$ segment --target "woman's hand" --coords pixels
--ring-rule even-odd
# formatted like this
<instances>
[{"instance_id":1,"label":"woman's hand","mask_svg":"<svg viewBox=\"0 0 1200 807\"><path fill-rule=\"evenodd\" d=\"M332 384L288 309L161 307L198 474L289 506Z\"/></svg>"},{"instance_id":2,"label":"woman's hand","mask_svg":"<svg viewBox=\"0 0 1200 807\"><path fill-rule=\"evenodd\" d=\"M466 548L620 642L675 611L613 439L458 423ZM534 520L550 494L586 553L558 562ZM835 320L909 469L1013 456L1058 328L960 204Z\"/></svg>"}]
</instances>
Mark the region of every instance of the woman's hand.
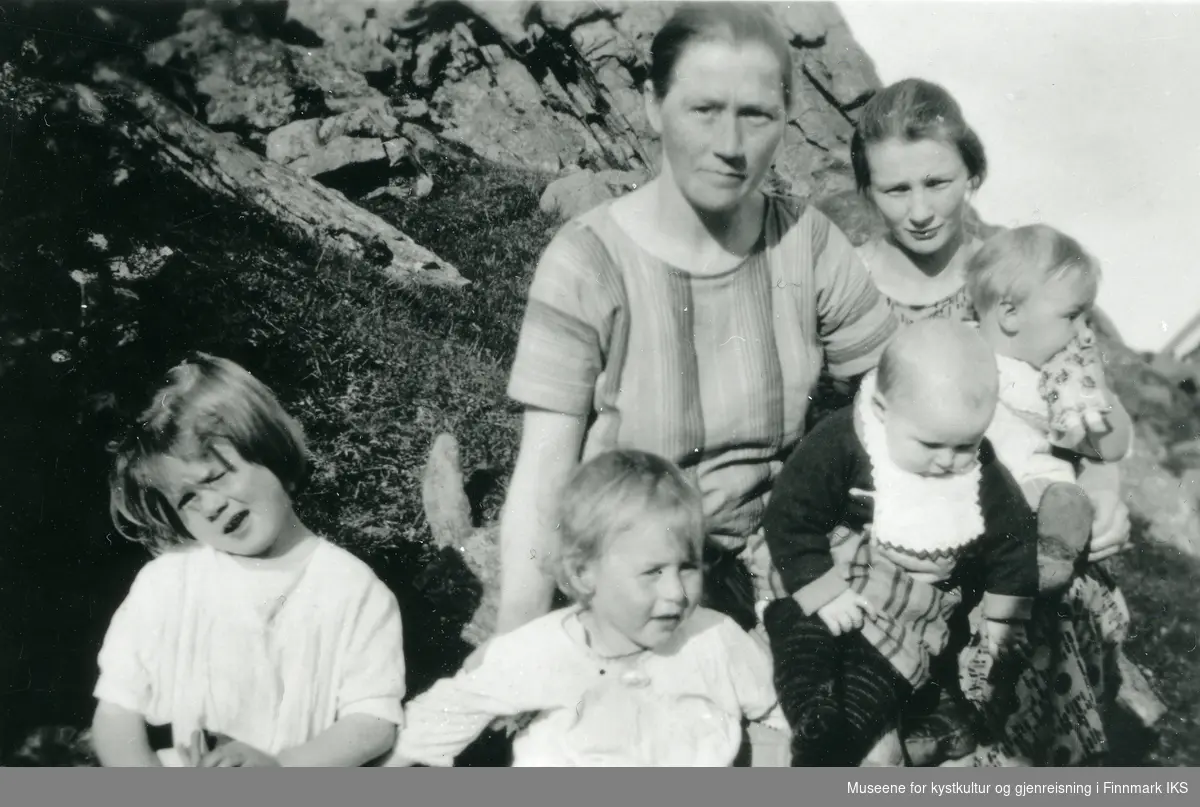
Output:
<instances>
[{"instance_id":1,"label":"woman's hand","mask_svg":"<svg viewBox=\"0 0 1200 807\"><path fill-rule=\"evenodd\" d=\"M232 741L209 752L201 759L199 767L279 767L280 763L276 758L247 744L237 741Z\"/></svg>"},{"instance_id":2,"label":"woman's hand","mask_svg":"<svg viewBox=\"0 0 1200 807\"><path fill-rule=\"evenodd\" d=\"M817 610L817 614L835 637L862 629L866 616L876 616L876 611L873 605L859 593L848 589Z\"/></svg>"}]
</instances>

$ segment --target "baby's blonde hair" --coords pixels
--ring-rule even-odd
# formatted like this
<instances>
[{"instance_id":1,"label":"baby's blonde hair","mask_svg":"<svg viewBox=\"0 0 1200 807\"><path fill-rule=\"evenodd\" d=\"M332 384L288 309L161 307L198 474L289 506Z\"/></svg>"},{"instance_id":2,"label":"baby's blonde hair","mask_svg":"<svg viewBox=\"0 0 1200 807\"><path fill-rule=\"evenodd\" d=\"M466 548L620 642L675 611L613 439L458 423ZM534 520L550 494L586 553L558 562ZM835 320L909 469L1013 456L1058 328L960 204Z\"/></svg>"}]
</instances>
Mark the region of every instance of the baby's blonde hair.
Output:
<instances>
[{"instance_id":1,"label":"baby's blonde hair","mask_svg":"<svg viewBox=\"0 0 1200 807\"><path fill-rule=\"evenodd\" d=\"M161 461L166 456L188 461L207 457L216 442L228 442L248 462L270 469L290 495L296 492L308 470L303 430L283 409L270 389L239 365L229 360L197 352L168 372L166 383L155 392L151 403L121 441L110 447L115 457L110 476L110 513L116 530L126 538L159 550L191 540L170 498L170 479Z\"/></svg>"},{"instance_id":2,"label":"baby's blonde hair","mask_svg":"<svg viewBox=\"0 0 1200 807\"><path fill-rule=\"evenodd\" d=\"M989 313L1002 302L1020 305L1034 295L1038 289L1051 280L1073 275L1086 284L1086 295L1094 302L1101 278L1101 270L1097 261L1073 238L1047 225L1034 224L1001 231L985 241L968 262L965 269L967 288L979 316Z\"/></svg>"},{"instance_id":3,"label":"baby's blonde hair","mask_svg":"<svg viewBox=\"0 0 1200 807\"><path fill-rule=\"evenodd\" d=\"M706 533L701 495L674 463L648 452L623 449L605 452L580 465L564 485L559 506L560 521L557 547L551 558L551 569L560 587L575 601L586 604L592 592L580 591L573 580L584 565L601 557L613 538L653 517L665 519L665 529L693 549L697 563L701 563Z\"/></svg>"}]
</instances>

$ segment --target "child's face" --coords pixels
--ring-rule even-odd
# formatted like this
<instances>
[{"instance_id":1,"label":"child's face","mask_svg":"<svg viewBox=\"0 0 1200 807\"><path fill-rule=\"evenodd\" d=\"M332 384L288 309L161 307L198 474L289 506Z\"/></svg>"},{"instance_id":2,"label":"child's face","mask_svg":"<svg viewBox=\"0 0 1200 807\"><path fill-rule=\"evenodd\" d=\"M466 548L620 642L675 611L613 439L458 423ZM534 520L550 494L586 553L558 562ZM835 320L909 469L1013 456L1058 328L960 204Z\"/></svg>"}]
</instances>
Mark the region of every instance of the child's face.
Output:
<instances>
[{"instance_id":1,"label":"child's face","mask_svg":"<svg viewBox=\"0 0 1200 807\"><path fill-rule=\"evenodd\" d=\"M993 414L987 407L968 407L947 401L935 400L915 402L898 396L896 401L889 403L877 398L876 410L883 422L889 454L893 462L903 470L924 476L945 476L965 473L977 462L979 446Z\"/></svg>"},{"instance_id":2,"label":"child's face","mask_svg":"<svg viewBox=\"0 0 1200 807\"><path fill-rule=\"evenodd\" d=\"M897 244L910 253L928 255L936 253L959 236L962 229L967 196L971 183L966 166L956 145L933 139L913 141L891 138L867 147L866 154L871 176L870 197L880 212Z\"/></svg>"},{"instance_id":3,"label":"child's face","mask_svg":"<svg viewBox=\"0 0 1200 807\"><path fill-rule=\"evenodd\" d=\"M271 555L279 540L295 523L290 496L274 473L265 467L247 462L231 444L219 442L204 459L183 460L175 457L163 457L166 475L172 482L168 495L184 525L194 539L219 551L234 555L255 557Z\"/></svg>"},{"instance_id":4,"label":"child's face","mask_svg":"<svg viewBox=\"0 0 1200 807\"><path fill-rule=\"evenodd\" d=\"M695 547L668 531L662 519L650 517L636 527L611 538L601 556L588 563L583 571L594 594L588 606L597 624L608 631L610 639L623 639L641 648L654 648L666 641L698 605L702 587L702 570Z\"/></svg>"},{"instance_id":5,"label":"child's face","mask_svg":"<svg viewBox=\"0 0 1200 807\"><path fill-rule=\"evenodd\" d=\"M1063 350L1071 340L1079 334L1092 304L1091 288L1075 273L1047 280L1023 302L1014 306L1011 314L1013 337L1011 341L1014 356L1040 369L1051 357Z\"/></svg>"}]
</instances>

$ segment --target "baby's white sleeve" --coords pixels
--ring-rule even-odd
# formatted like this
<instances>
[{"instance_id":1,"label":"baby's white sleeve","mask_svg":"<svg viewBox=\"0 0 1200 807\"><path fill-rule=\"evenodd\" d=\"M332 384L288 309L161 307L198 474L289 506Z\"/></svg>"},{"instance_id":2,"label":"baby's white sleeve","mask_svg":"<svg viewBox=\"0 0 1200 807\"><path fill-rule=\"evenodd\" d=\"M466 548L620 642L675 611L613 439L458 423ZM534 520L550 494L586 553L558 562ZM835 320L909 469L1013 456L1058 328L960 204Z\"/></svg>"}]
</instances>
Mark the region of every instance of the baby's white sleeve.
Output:
<instances>
[{"instance_id":1,"label":"baby's white sleeve","mask_svg":"<svg viewBox=\"0 0 1200 807\"><path fill-rule=\"evenodd\" d=\"M162 646L163 615L171 605L171 592L164 590L170 585L164 574L170 567L152 561L138 573L126 597L112 617L98 657L99 676L93 692L94 698L116 705L147 717L153 700L157 667L153 650Z\"/></svg>"},{"instance_id":2,"label":"baby's white sleeve","mask_svg":"<svg viewBox=\"0 0 1200 807\"><path fill-rule=\"evenodd\" d=\"M344 647L347 655L340 666L343 671L337 694L337 715L339 719L352 714L370 715L402 727L404 720L402 701L406 691L406 667L404 655L402 619L395 595L380 581L374 579L360 599L348 625L348 639Z\"/></svg>"}]
</instances>

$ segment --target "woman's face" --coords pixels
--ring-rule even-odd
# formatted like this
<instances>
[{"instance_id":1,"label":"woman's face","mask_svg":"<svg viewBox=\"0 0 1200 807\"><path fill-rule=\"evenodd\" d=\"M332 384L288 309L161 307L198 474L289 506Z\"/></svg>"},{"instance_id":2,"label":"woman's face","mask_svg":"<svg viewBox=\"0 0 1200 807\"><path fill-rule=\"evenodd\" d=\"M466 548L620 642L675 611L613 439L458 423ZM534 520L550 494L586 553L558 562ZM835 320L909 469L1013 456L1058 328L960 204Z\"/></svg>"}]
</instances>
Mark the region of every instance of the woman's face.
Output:
<instances>
[{"instance_id":1,"label":"woman's face","mask_svg":"<svg viewBox=\"0 0 1200 807\"><path fill-rule=\"evenodd\" d=\"M647 110L650 123L662 141L667 171L689 203L698 210L712 213L733 211L756 191L772 163L787 124L780 62L770 48L758 42L732 44L721 41L700 41L686 47L675 66L671 85L664 99L657 99L652 90L647 93Z\"/></svg>"},{"instance_id":2,"label":"woman's face","mask_svg":"<svg viewBox=\"0 0 1200 807\"><path fill-rule=\"evenodd\" d=\"M962 232L967 196L974 183L955 144L932 139L913 141L891 138L866 147L866 155L871 174L870 197L883 217L896 243L905 250L920 255L930 255L957 241Z\"/></svg>"}]
</instances>

